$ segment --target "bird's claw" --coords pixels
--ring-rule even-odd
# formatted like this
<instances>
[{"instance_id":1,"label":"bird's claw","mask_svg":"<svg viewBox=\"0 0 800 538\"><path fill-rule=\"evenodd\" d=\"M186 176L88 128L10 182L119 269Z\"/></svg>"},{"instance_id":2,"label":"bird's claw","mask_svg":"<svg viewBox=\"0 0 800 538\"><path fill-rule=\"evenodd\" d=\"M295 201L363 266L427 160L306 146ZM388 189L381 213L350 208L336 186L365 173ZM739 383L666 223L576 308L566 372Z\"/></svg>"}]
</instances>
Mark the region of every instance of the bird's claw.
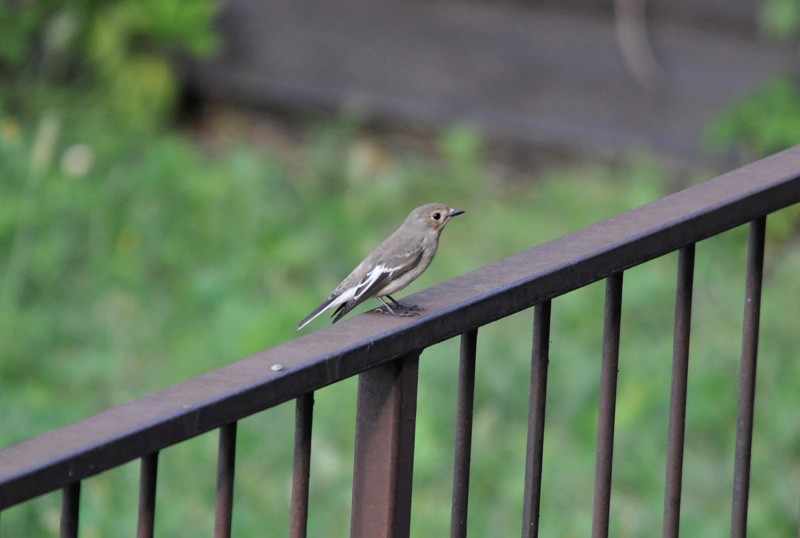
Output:
<instances>
[{"instance_id":1,"label":"bird's claw","mask_svg":"<svg viewBox=\"0 0 800 538\"><path fill-rule=\"evenodd\" d=\"M412 309L406 309L403 311L395 311L390 309L378 308L374 311L386 315L390 315L398 317L408 317L419 316L418 312L409 311Z\"/></svg>"},{"instance_id":2,"label":"bird's claw","mask_svg":"<svg viewBox=\"0 0 800 538\"><path fill-rule=\"evenodd\" d=\"M424 308L421 307L417 305L409 305L395 301L394 304L395 307L406 311L414 311L418 312L420 311L424 311Z\"/></svg>"}]
</instances>

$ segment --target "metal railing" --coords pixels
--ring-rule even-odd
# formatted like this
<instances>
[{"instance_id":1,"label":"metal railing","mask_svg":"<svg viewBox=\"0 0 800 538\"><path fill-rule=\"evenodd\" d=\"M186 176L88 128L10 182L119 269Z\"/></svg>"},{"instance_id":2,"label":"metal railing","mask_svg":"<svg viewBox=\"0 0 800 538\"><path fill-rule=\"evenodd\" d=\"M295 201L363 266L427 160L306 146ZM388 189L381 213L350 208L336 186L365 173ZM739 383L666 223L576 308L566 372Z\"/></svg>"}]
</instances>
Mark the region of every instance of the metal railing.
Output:
<instances>
[{"instance_id":1,"label":"metal railing","mask_svg":"<svg viewBox=\"0 0 800 538\"><path fill-rule=\"evenodd\" d=\"M679 524L695 242L749 222L750 231L734 476L732 536L746 535L756 366L766 215L800 201L800 150L798 146L418 293L411 299L426 308L420 317L359 316L325 328L150 395L0 451L0 511L54 490L63 489L61 535L77 536L81 481L135 459L141 459L138 531L140 537L153 536L158 451L217 428L219 439L215 536L230 536L231 527L237 420L294 399L296 411L290 533L293 538L306 536L314 390L359 375L351 516L351 537L408 537L410 530L412 479L419 356L422 349L455 336L461 336L451 534L466 537L470 470L477 328L525 309L534 308L533 349L522 536L538 536L549 346L551 299L605 278L606 289L592 536L608 535L622 290L624 270L679 249L663 534L677 537Z\"/></svg>"}]
</instances>

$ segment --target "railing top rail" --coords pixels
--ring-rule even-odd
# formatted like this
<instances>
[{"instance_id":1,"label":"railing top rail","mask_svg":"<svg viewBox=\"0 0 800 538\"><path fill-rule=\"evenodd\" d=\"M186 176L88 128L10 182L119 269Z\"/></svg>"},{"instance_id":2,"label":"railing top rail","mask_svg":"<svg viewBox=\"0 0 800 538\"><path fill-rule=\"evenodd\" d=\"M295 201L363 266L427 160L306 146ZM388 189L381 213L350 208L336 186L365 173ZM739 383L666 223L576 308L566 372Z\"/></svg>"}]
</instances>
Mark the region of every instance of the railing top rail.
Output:
<instances>
[{"instance_id":1,"label":"railing top rail","mask_svg":"<svg viewBox=\"0 0 800 538\"><path fill-rule=\"evenodd\" d=\"M364 315L351 318L144 397L0 451L0 510L192 437L354 375L410 351L421 349L549 299L800 201L800 150L798 146L474 271L415 294L410 300L426 308L419 317L407 318Z\"/></svg>"}]
</instances>

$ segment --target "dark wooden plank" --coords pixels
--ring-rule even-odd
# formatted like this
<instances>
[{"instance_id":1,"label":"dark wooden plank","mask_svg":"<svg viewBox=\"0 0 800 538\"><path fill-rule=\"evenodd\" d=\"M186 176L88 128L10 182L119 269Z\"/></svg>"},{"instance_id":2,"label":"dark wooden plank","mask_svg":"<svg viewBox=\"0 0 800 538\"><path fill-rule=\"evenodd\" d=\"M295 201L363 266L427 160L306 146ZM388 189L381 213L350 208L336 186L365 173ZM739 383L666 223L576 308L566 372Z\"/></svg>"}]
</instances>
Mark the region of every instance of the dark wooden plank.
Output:
<instances>
[{"instance_id":1,"label":"dark wooden plank","mask_svg":"<svg viewBox=\"0 0 800 538\"><path fill-rule=\"evenodd\" d=\"M638 84L620 52L611 14L492 2L412 2L396 0L349 0L345 2L276 0L229 0L219 18L225 39L225 50L216 60L185 68L186 83L202 95L247 105L289 107L315 106L330 110L353 104L381 119L421 128L437 128L451 122L469 122L482 126L492 137L579 149L615 149L646 146L679 157L697 157L704 127L725 106L793 63L792 52L729 33L712 32L690 25L654 20L650 37L661 64L664 86L652 92Z\"/></svg>"}]
</instances>

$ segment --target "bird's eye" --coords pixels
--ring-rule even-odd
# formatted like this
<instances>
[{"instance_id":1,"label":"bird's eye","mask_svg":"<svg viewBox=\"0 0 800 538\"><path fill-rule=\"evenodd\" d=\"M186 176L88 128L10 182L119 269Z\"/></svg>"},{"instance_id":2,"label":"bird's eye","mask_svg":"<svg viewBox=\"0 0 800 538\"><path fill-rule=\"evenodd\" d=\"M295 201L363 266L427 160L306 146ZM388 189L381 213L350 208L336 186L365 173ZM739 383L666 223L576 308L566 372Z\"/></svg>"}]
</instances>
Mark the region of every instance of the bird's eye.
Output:
<instances>
[{"instance_id":1,"label":"bird's eye","mask_svg":"<svg viewBox=\"0 0 800 538\"><path fill-rule=\"evenodd\" d=\"M432 218L437 221L438 221L441 219L441 215L439 212L432 214Z\"/></svg>"}]
</instances>

